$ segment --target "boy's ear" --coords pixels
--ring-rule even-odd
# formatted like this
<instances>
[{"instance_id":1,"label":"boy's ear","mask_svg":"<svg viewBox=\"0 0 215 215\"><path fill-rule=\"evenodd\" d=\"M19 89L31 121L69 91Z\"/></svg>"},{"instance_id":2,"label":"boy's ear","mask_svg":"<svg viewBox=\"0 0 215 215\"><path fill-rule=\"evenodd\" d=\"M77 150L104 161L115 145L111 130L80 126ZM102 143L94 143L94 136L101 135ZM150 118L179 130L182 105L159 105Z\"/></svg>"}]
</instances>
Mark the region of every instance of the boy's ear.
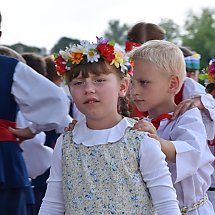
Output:
<instances>
[{"instance_id":1,"label":"boy's ear","mask_svg":"<svg viewBox=\"0 0 215 215\"><path fill-rule=\"evenodd\" d=\"M178 76L173 75L170 77L169 88L169 93L171 93L176 94L178 91L180 83L179 78Z\"/></svg>"},{"instance_id":2,"label":"boy's ear","mask_svg":"<svg viewBox=\"0 0 215 215\"><path fill-rule=\"evenodd\" d=\"M121 81L120 85L119 94L120 97L124 97L126 94L128 90L129 85L129 81L128 78L123 78Z\"/></svg>"}]
</instances>

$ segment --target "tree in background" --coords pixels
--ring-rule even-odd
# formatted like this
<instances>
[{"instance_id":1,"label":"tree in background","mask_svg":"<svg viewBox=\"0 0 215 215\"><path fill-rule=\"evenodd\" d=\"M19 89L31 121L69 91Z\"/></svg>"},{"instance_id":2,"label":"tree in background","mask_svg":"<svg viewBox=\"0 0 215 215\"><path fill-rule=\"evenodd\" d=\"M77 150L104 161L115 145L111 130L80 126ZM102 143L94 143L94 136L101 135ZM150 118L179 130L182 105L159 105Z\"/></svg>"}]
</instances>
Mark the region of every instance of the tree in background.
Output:
<instances>
[{"instance_id":1,"label":"tree in background","mask_svg":"<svg viewBox=\"0 0 215 215\"><path fill-rule=\"evenodd\" d=\"M20 43L17 43L12 45L8 46L10 45L4 45L18 52L19 53L29 52L33 52L38 54L45 55L47 54L47 52L46 48L40 48L33 46L28 46L24 44Z\"/></svg>"},{"instance_id":2,"label":"tree in background","mask_svg":"<svg viewBox=\"0 0 215 215\"><path fill-rule=\"evenodd\" d=\"M105 31L104 35L106 38L116 40L114 41L120 45L124 46L126 40L127 32L129 28L130 27L126 24L120 25L120 21L118 20L112 20L110 21L109 21L108 25L109 25L107 30Z\"/></svg>"},{"instance_id":3,"label":"tree in background","mask_svg":"<svg viewBox=\"0 0 215 215\"><path fill-rule=\"evenodd\" d=\"M80 40L76 39L74 39L66 37L62 37L54 46L51 50L51 53L58 53L60 49L64 49L63 50L71 44L71 45L80 43Z\"/></svg>"},{"instance_id":4,"label":"tree in background","mask_svg":"<svg viewBox=\"0 0 215 215\"><path fill-rule=\"evenodd\" d=\"M177 24L173 22L173 20L165 18L162 18L159 24L158 25L162 27L162 28L166 30L166 40L174 43L178 45L181 41L180 36L180 26Z\"/></svg>"},{"instance_id":5,"label":"tree in background","mask_svg":"<svg viewBox=\"0 0 215 215\"><path fill-rule=\"evenodd\" d=\"M202 68L206 68L208 64L209 60L212 56L215 56L215 24L214 9L204 8L201 13L200 15L196 15L191 11L189 11L189 13L185 22L184 26L185 32L183 36L181 37L183 45L184 46L190 47L192 50L197 52L197 53L201 54L201 66Z\"/></svg>"}]
</instances>

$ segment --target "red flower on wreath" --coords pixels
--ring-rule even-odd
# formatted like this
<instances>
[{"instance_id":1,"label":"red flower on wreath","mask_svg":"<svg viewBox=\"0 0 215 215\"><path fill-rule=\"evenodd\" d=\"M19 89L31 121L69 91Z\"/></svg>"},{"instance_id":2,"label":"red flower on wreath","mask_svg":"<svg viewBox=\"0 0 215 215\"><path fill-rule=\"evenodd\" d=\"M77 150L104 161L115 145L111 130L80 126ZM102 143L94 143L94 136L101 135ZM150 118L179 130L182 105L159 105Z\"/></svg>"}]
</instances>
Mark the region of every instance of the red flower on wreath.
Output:
<instances>
[{"instance_id":1,"label":"red flower on wreath","mask_svg":"<svg viewBox=\"0 0 215 215\"><path fill-rule=\"evenodd\" d=\"M101 53L102 56L106 58L108 62L111 62L115 59L114 48L113 46L106 43L102 43L104 44L100 44L97 46L97 50Z\"/></svg>"},{"instance_id":2,"label":"red flower on wreath","mask_svg":"<svg viewBox=\"0 0 215 215\"><path fill-rule=\"evenodd\" d=\"M66 71L66 65L65 60L61 57L63 56L59 55L55 58L56 70L59 76L64 74Z\"/></svg>"}]
</instances>

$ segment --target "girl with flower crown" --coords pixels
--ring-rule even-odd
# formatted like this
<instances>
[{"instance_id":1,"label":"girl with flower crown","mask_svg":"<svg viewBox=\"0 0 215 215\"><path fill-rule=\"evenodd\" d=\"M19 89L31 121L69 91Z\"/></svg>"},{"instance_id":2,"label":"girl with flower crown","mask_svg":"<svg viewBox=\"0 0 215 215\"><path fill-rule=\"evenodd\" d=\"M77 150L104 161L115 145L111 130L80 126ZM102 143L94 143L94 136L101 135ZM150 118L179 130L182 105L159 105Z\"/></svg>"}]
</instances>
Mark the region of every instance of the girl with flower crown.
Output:
<instances>
[{"instance_id":1,"label":"girl with flower crown","mask_svg":"<svg viewBox=\"0 0 215 215\"><path fill-rule=\"evenodd\" d=\"M118 109L118 99L125 96L128 88L129 81L127 75L128 67L130 67L130 59L119 49L115 45L113 41L105 40L101 38L97 38L97 44L82 41L80 45L74 45L56 55L56 61L57 67L61 73L66 72L66 79L69 85L70 91L75 103L80 111L85 115L85 119L76 123L71 124L64 134L58 140L54 150L53 160L46 194L39 212L40 215L52 215L107 214L141 214L150 215L155 214L164 215L179 215L180 213L176 196L171 180L171 178L164 155L161 151L159 142L150 138L145 132L141 132L131 129L134 124L134 120L120 115Z\"/></svg>"}]
</instances>

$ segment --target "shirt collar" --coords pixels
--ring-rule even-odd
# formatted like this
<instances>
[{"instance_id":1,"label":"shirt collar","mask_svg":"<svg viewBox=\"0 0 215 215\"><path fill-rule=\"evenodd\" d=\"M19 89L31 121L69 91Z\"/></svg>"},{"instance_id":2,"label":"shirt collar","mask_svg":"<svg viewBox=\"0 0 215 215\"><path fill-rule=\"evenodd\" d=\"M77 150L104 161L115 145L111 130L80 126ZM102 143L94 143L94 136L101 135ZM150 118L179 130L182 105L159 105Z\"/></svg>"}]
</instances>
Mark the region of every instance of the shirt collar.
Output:
<instances>
[{"instance_id":1,"label":"shirt collar","mask_svg":"<svg viewBox=\"0 0 215 215\"><path fill-rule=\"evenodd\" d=\"M125 130L129 127L133 127L133 125L132 120L128 120L130 119L126 117L124 117L120 122L113 127L108 129L98 130L93 130L87 127L86 125L86 121L84 120L81 121L76 124L73 131L72 130L73 138L74 142L77 144L81 144L81 143L87 146L90 146L104 144L116 142L121 139L124 135L125 134Z\"/></svg>"}]
</instances>

